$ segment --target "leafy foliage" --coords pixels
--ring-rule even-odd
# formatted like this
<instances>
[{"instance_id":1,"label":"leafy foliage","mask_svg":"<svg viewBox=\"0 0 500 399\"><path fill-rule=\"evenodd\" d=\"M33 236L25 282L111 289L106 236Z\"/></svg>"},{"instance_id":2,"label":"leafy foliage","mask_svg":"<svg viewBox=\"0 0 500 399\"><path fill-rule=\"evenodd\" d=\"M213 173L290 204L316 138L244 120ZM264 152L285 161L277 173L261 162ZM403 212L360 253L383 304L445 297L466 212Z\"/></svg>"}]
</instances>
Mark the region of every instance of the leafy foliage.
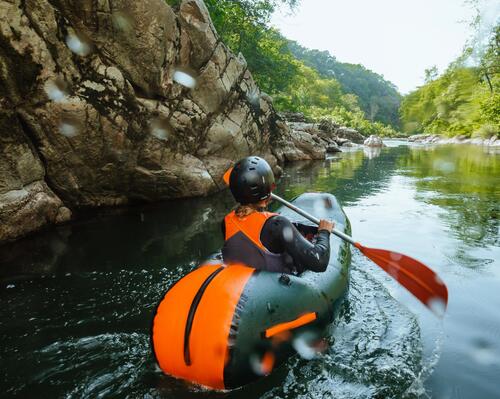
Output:
<instances>
[{"instance_id":1,"label":"leafy foliage","mask_svg":"<svg viewBox=\"0 0 500 399\"><path fill-rule=\"evenodd\" d=\"M396 128L399 128L399 116L398 112L401 100L401 96L395 86L390 82L385 80L382 76L367 69L361 65L345 63L340 62L326 51L312 50L307 49L301 46L297 42L290 41L290 48L293 54L307 65L316 69L322 77L336 79L341 85L344 92L353 94L357 96L359 105L361 109L369 120L381 122L385 124L389 124Z\"/></svg>"},{"instance_id":2,"label":"leafy foliage","mask_svg":"<svg viewBox=\"0 0 500 399\"><path fill-rule=\"evenodd\" d=\"M404 132L411 133L426 132L453 136L457 135L490 137L500 132L500 25L497 25L491 37L486 50L481 57L477 66L471 67L464 66L466 61L474 51L472 47L467 48L462 56L450 65L442 76L436 77L435 70L426 75L426 84L404 98L400 109Z\"/></svg>"},{"instance_id":3,"label":"leafy foliage","mask_svg":"<svg viewBox=\"0 0 500 399\"><path fill-rule=\"evenodd\" d=\"M393 86L381 77L359 66L353 66L353 77L349 87L346 83L349 79L342 81L331 74L321 73L322 64L316 65L297 58L290 49L298 46L282 36L279 31L269 26L270 17L277 7L284 6L293 8L300 0L204 0L216 29L222 40L235 54L242 53L246 60L249 68L260 89L273 97L277 109L284 111L300 111L310 118L330 118L338 123L359 129L364 134L396 135L395 130L378 122L372 124L373 120L397 125L398 117L399 95ZM350 65L334 62L339 65L347 71ZM175 5L178 0L167 0L168 4ZM395 105L389 106L390 112L385 109L392 101ZM377 82L373 86L362 82ZM371 103L367 105L367 96L371 98ZM356 84L353 79L358 79L362 83ZM326 53L331 60L335 59ZM368 114L365 109L370 109Z\"/></svg>"},{"instance_id":4,"label":"leafy foliage","mask_svg":"<svg viewBox=\"0 0 500 399\"><path fill-rule=\"evenodd\" d=\"M286 39L281 36L278 31L267 27L270 18L276 7L283 4L293 7L298 0L205 0L206 4L218 33L224 42L237 54L241 52L245 57L249 68L261 89L270 94L284 90L288 86L289 82L297 72L297 66L292 55L288 49Z\"/></svg>"}]
</instances>

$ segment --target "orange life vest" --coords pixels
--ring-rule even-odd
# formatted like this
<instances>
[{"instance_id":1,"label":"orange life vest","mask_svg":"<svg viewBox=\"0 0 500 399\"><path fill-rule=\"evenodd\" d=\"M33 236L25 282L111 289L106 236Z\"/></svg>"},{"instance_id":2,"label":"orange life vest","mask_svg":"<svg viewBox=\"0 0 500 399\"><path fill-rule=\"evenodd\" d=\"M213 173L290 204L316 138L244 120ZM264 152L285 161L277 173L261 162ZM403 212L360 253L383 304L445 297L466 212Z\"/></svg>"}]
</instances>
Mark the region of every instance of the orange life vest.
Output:
<instances>
[{"instance_id":1,"label":"orange life vest","mask_svg":"<svg viewBox=\"0 0 500 399\"><path fill-rule=\"evenodd\" d=\"M279 254L270 252L262 243L260 239L262 229L267 220L278 214L267 212L254 212L247 216L240 218L232 211L224 218L225 226L225 241L222 252L225 263L242 263L257 269L277 272L281 272L285 271L285 254Z\"/></svg>"}]
</instances>

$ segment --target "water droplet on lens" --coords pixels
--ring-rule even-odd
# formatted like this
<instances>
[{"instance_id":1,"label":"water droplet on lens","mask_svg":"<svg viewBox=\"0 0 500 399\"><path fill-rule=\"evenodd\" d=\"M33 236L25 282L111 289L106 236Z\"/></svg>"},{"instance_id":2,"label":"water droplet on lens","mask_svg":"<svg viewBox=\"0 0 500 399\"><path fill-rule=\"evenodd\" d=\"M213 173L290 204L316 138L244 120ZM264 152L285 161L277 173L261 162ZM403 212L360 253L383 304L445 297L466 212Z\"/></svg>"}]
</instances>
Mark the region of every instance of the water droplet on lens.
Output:
<instances>
[{"instance_id":1,"label":"water droplet on lens","mask_svg":"<svg viewBox=\"0 0 500 399\"><path fill-rule=\"evenodd\" d=\"M313 347L313 342L315 337L311 334L301 334L296 337L292 340L292 345L298 354L303 358L307 360L313 359L318 353L314 346Z\"/></svg>"},{"instance_id":2,"label":"water droplet on lens","mask_svg":"<svg viewBox=\"0 0 500 399\"><path fill-rule=\"evenodd\" d=\"M257 88L253 88L248 91L246 96L248 101L254 106L256 107L260 105L260 96L259 92Z\"/></svg>"},{"instance_id":3,"label":"water droplet on lens","mask_svg":"<svg viewBox=\"0 0 500 399\"><path fill-rule=\"evenodd\" d=\"M485 366L492 366L499 362L500 362L500 358L496 355L494 349L491 344L483 339L478 339L473 342L473 346L471 354L471 357L478 363Z\"/></svg>"},{"instance_id":4,"label":"water droplet on lens","mask_svg":"<svg viewBox=\"0 0 500 399\"><path fill-rule=\"evenodd\" d=\"M151 127L151 134L160 140L166 141L169 139L170 133L170 128L167 121L163 119L160 118L152 120L150 127Z\"/></svg>"},{"instance_id":5,"label":"water droplet on lens","mask_svg":"<svg viewBox=\"0 0 500 399\"><path fill-rule=\"evenodd\" d=\"M398 253L392 252L390 254L390 258L395 261L397 262L402 259L402 255Z\"/></svg>"},{"instance_id":6,"label":"water droplet on lens","mask_svg":"<svg viewBox=\"0 0 500 399\"><path fill-rule=\"evenodd\" d=\"M270 374L274 366L275 357L273 353L268 351L264 355L260 355L256 353L251 355L249 359L251 367L255 374L263 376Z\"/></svg>"},{"instance_id":7,"label":"water droplet on lens","mask_svg":"<svg viewBox=\"0 0 500 399\"><path fill-rule=\"evenodd\" d=\"M391 264L389 264L386 271L387 271L388 274L396 280L398 281L399 275L399 270L398 268Z\"/></svg>"},{"instance_id":8,"label":"water droplet on lens","mask_svg":"<svg viewBox=\"0 0 500 399\"><path fill-rule=\"evenodd\" d=\"M131 16L126 13L122 11L117 11L112 13L112 19L114 28L125 32L130 31L132 30L133 22L133 20Z\"/></svg>"},{"instance_id":9,"label":"water droplet on lens","mask_svg":"<svg viewBox=\"0 0 500 399\"><path fill-rule=\"evenodd\" d=\"M67 121L64 121L59 125L59 129L60 133L69 138L71 138L77 136L79 132L77 127L73 124Z\"/></svg>"},{"instance_id":10,"label":"water droplet on lens","mask_svg":"<svg viewBox=\"0 0 500 399\"><path fill-rule=\"evenodd\" d=\"M57 102L64 102L68 95L67 90L67 86L64 81L58 79L54 81L47 81L44 86L45 91L50 100Z\"/></svg>"},{"instance_id":11,"label":"water droplet on lens","mask_svg":"<svg viewBox=\"0 0 500 399\"><path fill-rule=\"evenodd\" d=\"M323 215L325 210L325 203L324 199L318 199L313 202L313 211L315 216L319 218L321 218L321 215Z\"/></svg>"},{"instance_id":12,"label":"water droplet on lens","mask_svg":"<svg viewBox=\"0 0 500 399\"><path fill-rule=\"evenodd\" d=\"M89 41L78 35L74 33L69 33L66 38L66 43L70 50L77 54L81 56L85 56L91 53L92 47Z\"/></svg>"},{"instance_id":13,"label":"water droplet on lens","mask_svg":"<svg viewBox=\"0 0 500 399\"><path fill-rule=\"evenodd\" d=\"M182 85L191 89L195 88L196 84L196 78L189 73L178 69L174 72L173 76L173 80L178 83Z\"/></svg>"},{"instance_id":14,"label":"water droplet on lens","mask_svg":"<svg viewBox=\"0 0 500 399\"><path fill-rule=\"evenodd\" d=\"M283 237L286 242L291 242L293 239L293 231L291 227L285 227L283 230Z\"/></svg>"},{"instance_id":15,"label":"water droplet on lens","mask_svg":"<svg viewBox=\"0 0 500 399\"><path fill-rule=\"evenodd\" d=\"M444 317L445 312L446 310L446 305L444 301L440 298L436 297L432 297L427 303L428 306L433 313L440 318Z\"/></svg>"},{"instance_id":16,"label":"water droplet on lens","mask_svg":"<svg viewBox=\"0 0 500 399\"><path fill-rule=\"evenodd\" d=\"M438 159L434 161L433 165L435 169L442 172L447 174L451 173L455 171L455 166L453 162L447 161L440 159Z\"/></svg>"}]
</instances>

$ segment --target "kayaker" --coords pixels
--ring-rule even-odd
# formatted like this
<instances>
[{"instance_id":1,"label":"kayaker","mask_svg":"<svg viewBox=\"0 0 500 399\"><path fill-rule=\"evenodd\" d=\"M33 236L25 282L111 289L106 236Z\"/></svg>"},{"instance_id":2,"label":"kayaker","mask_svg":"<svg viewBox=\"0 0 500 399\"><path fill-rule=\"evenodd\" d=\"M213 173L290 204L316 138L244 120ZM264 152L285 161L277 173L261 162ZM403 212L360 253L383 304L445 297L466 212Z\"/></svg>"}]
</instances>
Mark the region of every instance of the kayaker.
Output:
<instances>
[{"instance_id":1,"label":"kayaker","mask_svg":"<svg viewBox=\"0 0 500 399\"><path fill-rule=\"evenodd\" d=\"M329 236L335 224L327 220L321 220L318 228L301 225L295 226L286 217L264 211L271 200L271 192L275 187L274 175L270 166L263 158L252 156L243 159L236 163L230 175L229 182L230 189L239 206L225 217L222 226L225 241L222 252L224 262L228 264L236 262L245 264L255 268L269 271L285 273L301 273L307 269L317 272L325 271L329 262L330 252L330 243ZM316 232L314 244L307 240L304 235ZM303 234L299 231L297 227L301 229Z\"/></svg>"}]
</instances>

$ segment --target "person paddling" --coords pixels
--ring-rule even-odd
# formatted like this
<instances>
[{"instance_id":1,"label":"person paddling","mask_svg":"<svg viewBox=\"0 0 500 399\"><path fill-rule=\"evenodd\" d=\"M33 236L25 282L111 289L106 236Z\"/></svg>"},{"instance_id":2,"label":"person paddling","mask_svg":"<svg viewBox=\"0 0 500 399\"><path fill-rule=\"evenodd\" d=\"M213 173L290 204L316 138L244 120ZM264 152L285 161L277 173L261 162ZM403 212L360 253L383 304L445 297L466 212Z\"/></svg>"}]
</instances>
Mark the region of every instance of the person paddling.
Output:
<instances>
[{"instance_id":1,"label":"person paddling","mask_svg":"<svg viewBox=\"0 0 500 399\"><path fill-rule=\"evenodd\" d=\"M325 220L321 220L318 228L301 225L295 226L286 217L264 211L271 200L271 192L275 187L274 175L270 166L263 158L252 156L243 159L236 163L231 172L229 179L230 189L239 206L225 217L222 224L222 228L225 241L222 251L223 259L226 264L237 263L243 263L257 269L285 273L301 273L305 270L312 270L316 272L324 272L328 266L330 254L330 234L334 226L332 222ZM306 239L297 227L305 234L315 233L315 244Z\"/></svg>"}]
</instances>

